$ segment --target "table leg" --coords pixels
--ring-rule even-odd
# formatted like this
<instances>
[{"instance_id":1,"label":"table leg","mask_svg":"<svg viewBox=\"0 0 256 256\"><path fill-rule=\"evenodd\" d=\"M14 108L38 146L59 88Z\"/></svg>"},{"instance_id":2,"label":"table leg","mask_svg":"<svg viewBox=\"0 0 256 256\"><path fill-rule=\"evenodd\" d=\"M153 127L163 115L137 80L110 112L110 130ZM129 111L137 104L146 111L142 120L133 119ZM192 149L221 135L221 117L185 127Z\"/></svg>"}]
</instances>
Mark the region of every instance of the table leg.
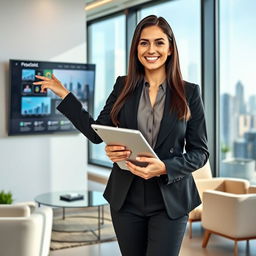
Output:
<instances>
[{"instance_id":1,"label":"table leg","mask_svg":"<svg viewBox=\"0 0 256 256\"><path fill-rule=\"evenodd\" d=\"M99 205L98 207L98 240L102 239L101 238L101 210Z\"/></svg>"},{"instance_id":2,"label":"table leg","mask_svg":"<svg viewBox=\"0 0 256 256\"><path fill-rule=\"evenodd\" d=\"M100 206L102 207L102 212L101 225L104 225L104 205Z\"/></svg>"},{"instance_id":3,"label":"table leg","mask_svg":"<svg viewBox=\"0 0 256 256\"><path fill-rule=\"evenodd\" d=\"M64 221L65 217L65 207L61 208L63 209L63 218L62 218Z\"/></svg>"}]
</instances>

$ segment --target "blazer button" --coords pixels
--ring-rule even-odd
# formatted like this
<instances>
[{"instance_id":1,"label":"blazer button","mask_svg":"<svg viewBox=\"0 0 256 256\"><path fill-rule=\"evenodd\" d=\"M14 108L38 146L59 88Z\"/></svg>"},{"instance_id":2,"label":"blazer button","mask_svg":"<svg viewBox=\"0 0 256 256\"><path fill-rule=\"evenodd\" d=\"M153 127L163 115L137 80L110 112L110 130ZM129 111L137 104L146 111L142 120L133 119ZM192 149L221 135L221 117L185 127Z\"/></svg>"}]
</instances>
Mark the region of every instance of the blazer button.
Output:
<instances>
[{"instance_id":1,"label":"blazer button","mask_svg":"<svg viewBox=\"0 0 256 256\"><path fill-rule=\"evenodd\" d=\"M171 148L170 151L170 153L173 153L174 152L174 148Z\"/></svg>"}]
</instances>

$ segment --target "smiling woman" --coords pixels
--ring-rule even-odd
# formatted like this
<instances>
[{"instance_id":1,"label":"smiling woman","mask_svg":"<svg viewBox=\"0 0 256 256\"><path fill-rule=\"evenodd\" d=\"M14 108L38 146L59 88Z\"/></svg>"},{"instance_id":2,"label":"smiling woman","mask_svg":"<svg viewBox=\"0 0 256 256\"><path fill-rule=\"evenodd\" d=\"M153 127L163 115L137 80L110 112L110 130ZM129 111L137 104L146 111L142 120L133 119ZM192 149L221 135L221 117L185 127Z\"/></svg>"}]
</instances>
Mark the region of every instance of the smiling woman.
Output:
<instances>
[{"instance_id":1,"label":"smiling woman","mask_svg":"<svg viewBox=\"0 0 256 256\"><path fill-rule=\"evenodd\" d=\"M96 144L103 142L90 125L95 124L140 130L158 157L141 157L136 161L148 164L142 167L131 162L128 158L131 152L123 145L107 145L104 152L113 163L112 171L105 191L104 196L110 204L112 220L122 255L127 256L158 255L167 256L178 256L187 222L189 212L201 203L199 195L191 173L204 165L209 157L204 112L198 85L184 81L181 74L177 47L174 35L170 26L164 18L151 15L141 20L135 30L131 45L128 74L122 77L118 77L113 89L97 119L93 119L73 94L66 91L62 84L54 77L50 78L40 77L43 89L48 88L64 99L57 108L61 112L92 142ZM126 161L126 170L119 167L117 163L121 161Z\"/></svg>"}]
</instances>

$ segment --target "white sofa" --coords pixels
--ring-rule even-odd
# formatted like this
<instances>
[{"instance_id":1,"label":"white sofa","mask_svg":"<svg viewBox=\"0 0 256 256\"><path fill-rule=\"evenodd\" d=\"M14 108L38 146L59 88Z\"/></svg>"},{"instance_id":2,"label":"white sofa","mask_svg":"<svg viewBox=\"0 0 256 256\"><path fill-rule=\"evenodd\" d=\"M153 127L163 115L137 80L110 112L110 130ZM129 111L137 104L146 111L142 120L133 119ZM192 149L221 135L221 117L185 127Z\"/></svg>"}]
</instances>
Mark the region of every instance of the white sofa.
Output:
<instances>
[{"instance_id":1,"label":"white sofa","mask_svg":"<svg viewBox=\"0 0 256 256\"><path fill-rule=\"evenodd\" d=\"M34 202L29 202L25 203L21 203L12 205L0 205L0 256L47 256L49 255L52 224L53 213L51 207L42 207L38 208Z\"/></svg>"}]
</instances>

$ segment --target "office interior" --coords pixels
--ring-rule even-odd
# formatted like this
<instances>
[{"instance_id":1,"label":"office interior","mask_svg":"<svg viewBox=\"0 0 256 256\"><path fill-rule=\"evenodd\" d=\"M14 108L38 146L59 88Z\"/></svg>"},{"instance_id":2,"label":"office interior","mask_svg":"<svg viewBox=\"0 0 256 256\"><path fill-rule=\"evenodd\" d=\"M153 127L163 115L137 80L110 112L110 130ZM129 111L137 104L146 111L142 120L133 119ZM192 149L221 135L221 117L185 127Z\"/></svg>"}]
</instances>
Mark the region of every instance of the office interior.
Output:
<instances>
[{"instance_id":1,"label":"office interior","mask_svg":"<svg viewBox=\"0 0 256 256\"><path fill-rule=\"evenodd\" d=\"M130 44L135 27L139 20L151 14L165 17L172 27L177 41L182 71L184 80L199 84L205 109L210 157L208 164L194 176L198 183L201 196L207 200L204 207L195 212L188 224L180 255L211 255L241 255L256 256L256 224L250 220L252 214L256 219L256 100L254 72L256 56L256 37L252 31L256 24L255 10L256 4L254 0L124 0L22 0L0 1L0 142L0 191L11 192L14 204L31 201L41 194L57 191L90 190L103 192L109 175L111 163L104 154L104 145L92 145L82 134L76 133L21 134L8 135L10 116L10 59L52 62L95 64L95 82L93 99L89 99L93 116L97 117L118 76L126 75ZM112 256L121 255L116 241L102 243L53 251L48 248L44 255L78 255ZM202 244L205 239L205 228L209 227L213 232L205 249ZM225 213L231 209L231 215L227 217ZM213 212L220 217L214 219ZM0 213L0 226L3 220ZM0 229L0 238L4 236ZM230 223L225 222L226 216Z\"/></svg>"}]
</instances>

